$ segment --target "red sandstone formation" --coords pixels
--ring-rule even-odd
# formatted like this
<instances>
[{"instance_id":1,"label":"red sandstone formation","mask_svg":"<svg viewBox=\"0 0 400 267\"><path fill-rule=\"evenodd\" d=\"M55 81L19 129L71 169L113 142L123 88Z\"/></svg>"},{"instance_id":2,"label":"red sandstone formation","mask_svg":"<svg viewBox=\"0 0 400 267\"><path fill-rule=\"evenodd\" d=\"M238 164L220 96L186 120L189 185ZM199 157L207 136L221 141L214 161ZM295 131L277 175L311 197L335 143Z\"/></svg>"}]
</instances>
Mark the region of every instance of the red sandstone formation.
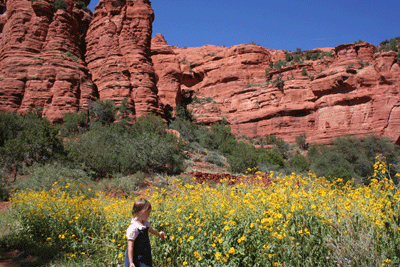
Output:
<instances>
[{"instance_id":1,"label":"red sandstone formation","mask_svg":"<svg viewBox=\"0 0 400 267\"><path fill-rule=\"evenodd\" d=\"M86 29L91 19L91 10L78 8L77 3L70 0L65 0L66 9L56 9L53 1L49 0L32 1L28 0L6 0L0 7L3 14L0 17L0 86L1 90L0 97L0 110L4 110L25 112L31 107L44 106L43 114L53 121L59 120L65 112L78 110L86 107L90 99L94 99L95 93L94 86L84 62L80 45L84 43Z\"/></svg>"},{"instance_id":2,"label":"red sandstone formation","mask_svg":"<svg viewBox=\"0 0 400 267\"><path fill-rule=\"evenodd\" d=\"M150 48L152 29L152 23L154 19L154 14L152 9L148 0L125 1L113 0L101 0L96 7L93 20L88 30L86 38L87 46L86 61L92 74L93 80L97 87L100 99L114 99L117 105L126 97L130 108L136 116L151 112L155 112L159 113L159 107L154 69L151 60Z\"/></svg>"},{"instance_id":3,"label":"red sandstone formation","mask_svg":"<svg viewBox=\"0 0 400 267\"><path fill-rule=\"evenodd\" d=\"M167 109L170 107L171 109L175 109L176 105L181 103L181 74L182 74L179 60L172 48L167 43L164 38L161 34L157 34L152 40L151 45L151 57L155 71L158 91L158 95L160 99L160 104L162 108Z\"/></svg>"},{"instance_id":4,"label":"red sandstone formation","mask_svg":"<svg viewBox=\"0 0 400 267\"><path fill-rule=\"evenodd\" d=\"M329 142L332 137L343 135L357 135L372 134L387 136L398 142L400 134L400 114L399 101L400 67L395 62L395 52L374 53L374 46L367 43L341 45L333 49L333 58L327 57L286 66L275 71L272 67L276 60L285 60L285 52L266 49L256 45L239 45L228 48L209 45L197 48L175 48L174 51L180 62L182 72L181 85L182 95L190 91L195 100L189 107L199 122L209 124L221 121L224 117L230 123L233 133L246 135L252 137L269 135L273 134L291 143L302 133L306 133L308 142ZM276 87L278 79L283 83L282 87ZM174 60L169 53L169 61ZM328 49L319 49L324 53ZM270 69L266 76L265 69Z\"/></svg>"}]
</instances>

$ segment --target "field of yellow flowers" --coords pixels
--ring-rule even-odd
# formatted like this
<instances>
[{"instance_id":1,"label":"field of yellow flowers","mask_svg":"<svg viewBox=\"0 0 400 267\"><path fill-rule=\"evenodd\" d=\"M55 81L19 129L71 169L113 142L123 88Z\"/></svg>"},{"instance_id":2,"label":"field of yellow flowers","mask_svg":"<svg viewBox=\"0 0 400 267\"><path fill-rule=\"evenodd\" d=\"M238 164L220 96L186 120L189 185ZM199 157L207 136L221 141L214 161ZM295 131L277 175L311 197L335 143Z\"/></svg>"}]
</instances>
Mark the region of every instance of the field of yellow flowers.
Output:
<instances>
[{"instance_id":1,"label":"field of yellow flowers","mask_svg":"<svg viewBox=\"0 0 400 267\"><path fill-rule=\"evenodd\" d=\"M399 216L400 212L399 190L387 177L386 166L379 162L375 166L376 173L368 185L354 186L350 183L344 184L341 179L331 182L312 174L302 175L293 174L285 176L270 174L271 185L266 186L255 178L252 182L245 178L232 181L228 178L212 186L206 183L184 183L176 178L170 187L147 190L144 194L154 206L149 220L154 228L167 234L166 241L151 237L154 266L365 266L400 266ZM52 190L39 192L18 192L12 197L13 209L17 214L20 225L20 232L39 242L59 247L65 260L75 266L97 266L100 262L105 266L122 266L126 247L125 231L130 221L130 212L134 199L108 197L99 192L91 192L71 183L60 188L55 184Z\"/></svg>"}]
</instances>

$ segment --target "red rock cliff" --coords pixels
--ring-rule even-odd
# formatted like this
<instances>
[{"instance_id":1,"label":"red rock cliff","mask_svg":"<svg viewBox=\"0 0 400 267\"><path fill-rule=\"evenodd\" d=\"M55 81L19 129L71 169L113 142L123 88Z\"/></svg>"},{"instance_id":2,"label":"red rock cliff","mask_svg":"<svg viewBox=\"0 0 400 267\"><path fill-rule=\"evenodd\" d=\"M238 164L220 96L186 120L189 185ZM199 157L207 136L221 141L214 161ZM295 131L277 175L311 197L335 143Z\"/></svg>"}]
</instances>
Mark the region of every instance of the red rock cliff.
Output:
<instances>
[{"instance_id":1,"label":"red rock cliff","mask_svg":"<svg viewBox=\"0 0 400 267\"><path fill-rule=\"evenodd\" d=\"M196 99L189 106L198 121L208 124L220 121L224 118L230 123L232 130L235 134L244 134L251 137L269 135L273 134L291 143L295 142L295 137L306 132L308 142L327 142L335 136L372 134L387 136L399 144L400 128L400 67L395 61L395 52L374 53L374 46L367 43L341 45L333 49L321 49L321 53L332 50L333 57L328 56L315 60L305 60L304 62L286 66L276 70L271 67L279 59L285 59L285 52L268 49L253 45L239 45L228 48L207 45L199 48L173 48L175 56L170 52L167 57L169 62L178 59L180 63L180 88L183 95L189 91ZM174 68L173 75L178 76L178 71ZM162 55L157 60L162 62ZM266 69L270 70L266 76Z\"/></svg>"},{"instance_id":2,"label":"red rock cliff","mask_svg":"<svg viewBox=\"0 0 400 267\"><path fill-rule=\"evenodd\" d=\"M86 60L88 67L92 73L93 81L97 86L100 99L114 99L117 105L125 98L128 100L129 106L133 113L137 116L150 112L160 112L158 100L155 74L151 60L150 48L152 29L152 23L154 19L154 14L152 9L148 0L130 0L126 1L112 0L101 0L96 7L93 20L88 30L86 38L87 45Z\"/></svg>"},{"instance_id":3,"label":"red rock cliff","mask_svg":"<svg viewBox=\"0 0 400 267\"><path fill-rule=\"evenodd\" d=\"M53 0L7 0L2 2L1 8L0 25L0 110L4 110L26 112L30 107L43 106L45 115L52 121L59 120L66 111L77 111L87 106L89 100L94 99L95 95L95 87L83 60L81 47L84 42L85 33L91 18L91 12L87 9L80 9L75 1L65 0L65 9L56 9Z\"/></svg>"}]
</instances>

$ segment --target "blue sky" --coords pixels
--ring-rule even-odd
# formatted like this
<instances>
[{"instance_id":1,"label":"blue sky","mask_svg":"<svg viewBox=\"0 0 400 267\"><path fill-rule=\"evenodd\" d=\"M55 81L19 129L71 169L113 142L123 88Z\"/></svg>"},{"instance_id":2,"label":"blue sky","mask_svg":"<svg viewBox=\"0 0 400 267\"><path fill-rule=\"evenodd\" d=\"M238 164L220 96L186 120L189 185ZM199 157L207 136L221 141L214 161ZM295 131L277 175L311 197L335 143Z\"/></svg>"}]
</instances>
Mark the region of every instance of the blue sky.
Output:
<instances>
[{"instance_id":1,"label":"blue sky","mask_svg":"<svg viewBox=\"0 0 400 267\"><path fill-rule=\"evenodd\" d=\"M384 40L400 36L400 0L392 0L338 0L334 1L330 0L278 0L272 1L262 0L151 0L155 15L155 20L153 24L153 36L158 33L163 34L168 44L180 47L197 47L209 44L220 46L230 46L238 44L255 43L268 48L295 51L297 47L306 50L321 47L334 47L338 45L361 40L377 45ZM92 11L99 0L92 0L89 7Z\"/></svg>"}]
</instances>

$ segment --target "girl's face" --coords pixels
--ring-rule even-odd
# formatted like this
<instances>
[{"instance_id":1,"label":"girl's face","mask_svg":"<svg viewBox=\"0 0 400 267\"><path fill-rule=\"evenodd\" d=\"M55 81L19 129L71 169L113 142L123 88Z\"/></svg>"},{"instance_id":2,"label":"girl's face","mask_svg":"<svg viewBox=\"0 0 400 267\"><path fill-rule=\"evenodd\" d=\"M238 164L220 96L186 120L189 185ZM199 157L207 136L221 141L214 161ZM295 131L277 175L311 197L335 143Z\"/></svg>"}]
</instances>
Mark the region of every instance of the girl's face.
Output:
<instances>
[{"instance_id":1,"label":"girl's face","mask_svg":"<svg viewBox=\"0 0 400 267\"><path fill-rule=\"evenodd\" d=\"M142 211L140 213L140 220L144 221L143 222L147 220L148 219L151 212L151 209L146 210Z\"/></svg>"}]
</instances>

